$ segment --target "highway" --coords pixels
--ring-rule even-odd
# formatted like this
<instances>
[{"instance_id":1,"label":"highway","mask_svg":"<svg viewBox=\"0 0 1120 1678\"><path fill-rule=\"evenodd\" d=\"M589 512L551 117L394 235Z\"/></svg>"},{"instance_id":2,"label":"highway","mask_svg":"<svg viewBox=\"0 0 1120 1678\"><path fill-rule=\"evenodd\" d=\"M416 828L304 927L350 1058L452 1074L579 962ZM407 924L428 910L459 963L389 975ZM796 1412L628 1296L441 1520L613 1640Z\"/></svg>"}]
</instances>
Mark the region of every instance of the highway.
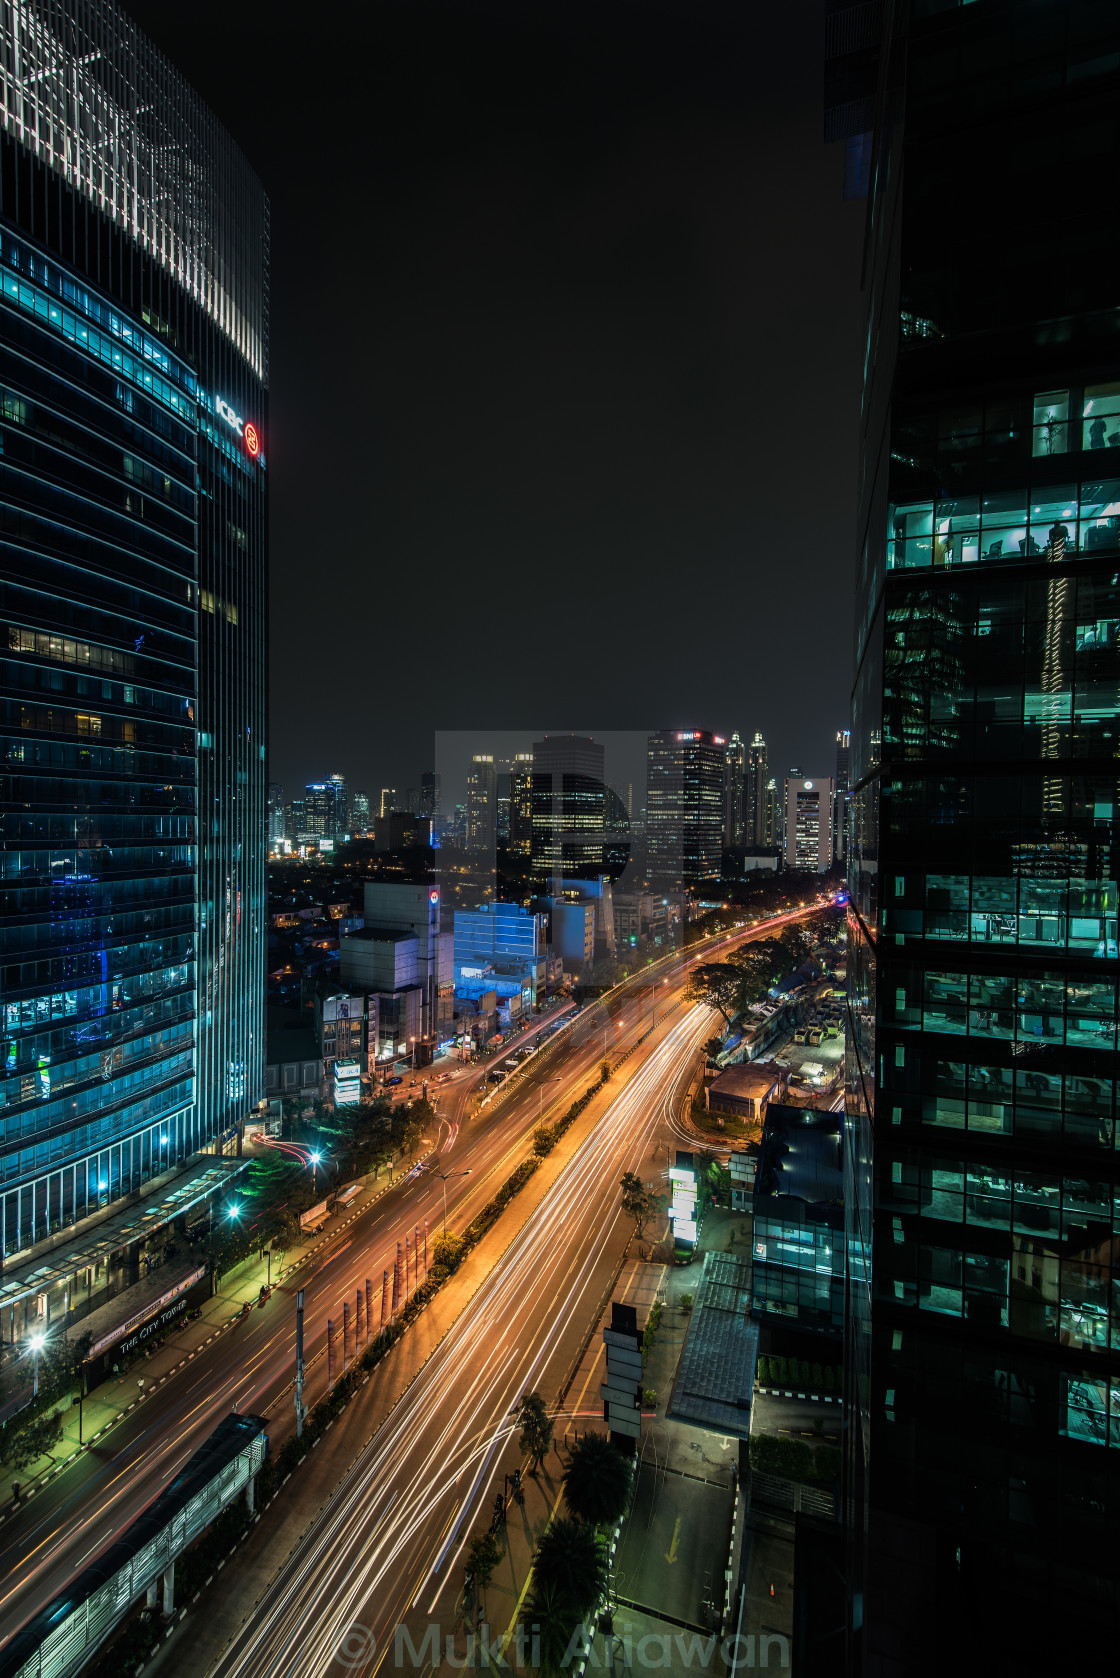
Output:
<instances>
[{"instance_id":1,"label":"highway","mask_svg":"<svg viewBox=\"0 0 1120 1678\"><path fill-rule=\"evenodd\" d=\"M518 1460L516 1406L523 1392L536 1389L551 1398L568 1372L634 1227L622 1214L618 1181L623 1169L647 1173L668 1092L680 1085L711 1025L709 1010L690 1005L670 1018L655 1049L585 1140L512 1244L481 1282L474 1296L328 1504L323 1508L216 1665L209 1665L205 1638L170 1652L176 1673L232 1678L283 1671L287 1678L321 1678L340 1650L350 1671L371 1674L383 1663L394 1666L393 1630L407 1624L414 1648L421 1648L429 1624L440 1625L440 1652L458 1622L463 1548L488 1515L502 1472Z\"/></svg>"},{"instance_id":2,"label":"highway","mask_svg":"<svg viewBox=\"0 0 1120 1678\"><path fill-rule=\"evenodd\" d=\"M380 1322L381 1274L395 1263L397 1244L428 1220L431 1240L442 1225L443 1185L431 1165L418 1167L346 1227L324 1240L311 1261L275 1288L268 1304L222 1335L140 1407L123 1418L0 1528L0 1646L151 1502L230 1408L268 1414L274 1449L293 1431L294 1294L297 1284L305 1289L305 1405L313 1405L326 1389L326 1319L334 1317L340 1356L342 1302L349 1299L353 1321L355 1294L369 1276L374 1284L374 1328ZM495 1062L484 1062L443 1090L439 1170L470 1173L447 1181L448 1228L463 1229L523 1156L539 1113L558 1115L588 1086L606 1049L612 1059L629 1048L649 1025L648 985L637 979L618 989L600 1006L584 1010L563 1047L530 1063L520 1089L468 1118L469 1095ZM620 1172L603 1160L621 1158L623 1130L636 1125L644 1137L662 1111L658 1091L711 1030L706 1010L687 1009L690 1025L682 1037L681 1015L667 1006L680 999L689 966L735 939L766 935L790 914L729 935L657 967L658 1030L637 1052L646 1061L589 1144L599 1175L576 1172L586 1192L558 1197L575 1240L595 1255L619 1235L616 1221L606 1208ZM539 1275L519 1303L547 1319L556 1302L544 1299ZM471 1306L456 1343L467 1344L484 1306ZM550 1208L545 1219L554 1240L563 1220ZM489 1300L498 1282L491 1278L482 1292Z\"/></svg>"}]
</instances>

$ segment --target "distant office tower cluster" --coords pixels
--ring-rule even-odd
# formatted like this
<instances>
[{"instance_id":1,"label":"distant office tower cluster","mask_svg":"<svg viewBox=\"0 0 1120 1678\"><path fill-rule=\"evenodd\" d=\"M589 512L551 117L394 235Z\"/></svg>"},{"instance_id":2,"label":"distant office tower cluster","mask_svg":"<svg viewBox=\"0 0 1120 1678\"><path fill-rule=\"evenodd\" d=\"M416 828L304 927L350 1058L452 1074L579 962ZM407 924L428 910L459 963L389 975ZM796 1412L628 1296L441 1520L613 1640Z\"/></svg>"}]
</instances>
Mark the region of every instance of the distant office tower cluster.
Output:
<instances>
[{"instance_id":1,"label":"distant office tower cluster","mask_svg":"<svg viewBox=\"0 0 1120 1678\"><path fill-rule=\"evenodd\" d=\"M1120 225L1098 207L1114 201L1120 158L1120 17L1115 9L1055 1L1031 7L928 4L885 9L881 63L871 46L866 114L848 152L871 167L865 274L869 356L863 408L856 672L852 700L849 838L851 1035L845 1146L849 1261L845 1495L848 1671L895 1678L931 1672L1045 1674L1114 1664L1120 1613L1120 1117L1117 1108L1120 845L1120 373L1115 334ZM1047 230L1031 257L1012 256L1012 223L1029 198L1030 225ZM860 45L852 11L836 13L835 51Z\"/></svg>"},{"instance_id":2,"label":"distant office tower cluster","mask_svg":"<svg viewBox=\"0 0 1120 1678\"><path fill-rule=\"evenodd\" d=\"M0 1085L0 1246L8 1270L16 1257L59 1235L230 1133L264 1091L265 835L277 816L266 787L269 208L259 180L194 91L107 0L7 10L0 67L0 346L6 719L2 865L10 889L0 922L6 1060ZM26 1298L10 1273L5 1300Z\"/></svg>"}]
</instances>

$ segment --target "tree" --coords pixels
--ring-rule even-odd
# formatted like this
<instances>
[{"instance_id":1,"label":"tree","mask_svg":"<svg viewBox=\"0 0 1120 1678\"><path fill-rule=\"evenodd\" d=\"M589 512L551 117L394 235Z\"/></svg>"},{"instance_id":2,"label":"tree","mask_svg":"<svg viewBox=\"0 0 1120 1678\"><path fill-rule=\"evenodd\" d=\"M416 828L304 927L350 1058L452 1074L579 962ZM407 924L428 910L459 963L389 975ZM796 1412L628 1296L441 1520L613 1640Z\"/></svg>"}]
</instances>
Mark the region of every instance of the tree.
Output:
<instances>
[{"instance_id":1,"label":"tree","mask_svg":"<svg viewBox=\"0 0 1120 1678\"><path fill-rule=\"evenodd\" d=\"M613 1524L624 1513L631 1475L626 1461L607 1436L590 1432L580 1438L572 1450L563 1481L568 1505L574 1516L583 1523L595 1526Z\"/></svg>"},{"instance_id":2,"label":"tree","mask_svg":"<svg viewBox=\"0 0 1120 1678\"><path fill-rule=\"evenodd\" d=\"M620 1180L623 1212L633 1219L639 1240L643 1239L645 1226L653 1216L664 1210L667 1203L667 1196L653 1193L636 1173L626 1171Z\"/></svg>"},{"instance_id":3,"label":"tree","mask_svg":"<svg viewBox=\"0 0 1120 1678\"><path fill-rule=\"evenodd\" d=\"M601 1082L606 1083L611 1078L611 1067L608 1059L603 1059L600 1064L600 1074Z\"/></svg>"},{"instance_id":4,"label":"tree","mask_svg":"<svg viewBox=\"0 0 1120 1678\"><path fill-rule=\"evenodd\" d=\"M402 1149L408 1153L410 1163L421 1138L421 1126L411 1112L405 1122L402 1130L401 1143Z\"/></svg>"},{"instance_id":5,"label":"tree","mask_svg":"<svg viewBox=\"0 0 1120 1678\"><path fill-rule=\"evenodd\" d=\"M24 1469L52 1450L61 1438L63 1429L62 1416L56 1412L32 1414L21 1426L19 1417L14 1417L5 1424L0 1442L0 1453L5 1463L18 1469Z\"/></svg>"},{"instance_id":6,"label":"tree","mask_svg":"<svg viewBox=\"0 0 1120 1678\"><path fill-rule=\"evenodd\" d=\"M523 1395L521 1402L521 1419L520 1442L521 1450L530 1458L530 1472L534 1472L547 1455L552 1445L554 1423L539 1393L534 1392Z\"/></svg>"},{"instance_id":7,"label":"tree","mask_svg":"<svg viewBox=\"0 0 1120 1678\"><path fill-rule=\"evenodd\" d=\"M594 1528L572 1519L561 1519L552 1522L539 1541L534 1564L535 1583L541 1592L554 1592L576 1621L593 1606L606 1581L606 1571L602 1549Z\"/></svg>"},{"instance_id":8,"label":"tree","mask_svg":"<svg viewBox=\"0 0 1120 1678\"><path fill-rule=\"evenodd\" d=\"M726 1024L730 1025L735 1013L739 1010L739 997L743 981L743 974L737 966L729 962L698 964L691 975L688 992L690 1000L716 1008L722 1015Z\"/></svg>"},{"instance_id":9,"label":"tree","mask_svg":"<svg viewBox=\"0 0 1120 1678\"><path fill-rule=\"evenodd\" d=\"M494 1533L487 1531L474 1536L468 1550L466 1567L480 1593L487 1588L504 1554L503 1547Z\"/></svg>"}]
</instances>

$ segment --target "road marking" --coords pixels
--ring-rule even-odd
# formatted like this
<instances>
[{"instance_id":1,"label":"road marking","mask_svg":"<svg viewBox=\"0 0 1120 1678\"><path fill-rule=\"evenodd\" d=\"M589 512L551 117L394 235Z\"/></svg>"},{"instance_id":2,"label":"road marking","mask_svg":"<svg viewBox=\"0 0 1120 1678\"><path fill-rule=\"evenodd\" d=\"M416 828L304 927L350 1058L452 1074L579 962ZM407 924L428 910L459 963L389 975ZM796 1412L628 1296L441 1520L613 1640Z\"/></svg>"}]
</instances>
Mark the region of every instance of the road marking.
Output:
<instances>
[{"instance_id":1,"label":"road marking","mask_svg":"<svg viewBox=\"0 0 1120 1678\"><path fill-rule=\"evenodd\" d=\"M675 1523L674 1530L669 1552L665 1554L664 1558L669 1565L674 1565L677 1558L677 1552L681 1522L679 1515Z\"/></svg>"}]
</instances>

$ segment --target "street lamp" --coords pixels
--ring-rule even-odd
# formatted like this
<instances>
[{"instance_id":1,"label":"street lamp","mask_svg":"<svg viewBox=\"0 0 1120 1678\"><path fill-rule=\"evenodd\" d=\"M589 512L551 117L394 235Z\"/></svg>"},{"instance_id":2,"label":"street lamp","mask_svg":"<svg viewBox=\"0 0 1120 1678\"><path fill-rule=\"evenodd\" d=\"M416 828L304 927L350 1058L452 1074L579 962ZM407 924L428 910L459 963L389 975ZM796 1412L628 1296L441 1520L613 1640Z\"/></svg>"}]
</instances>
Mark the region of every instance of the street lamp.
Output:
<instances>
[{"instance_id":1,"label":"street lamp","mask_svg":"<svg viewBox=\"0 0 1120 1678\"><path fill-rule=\"evenodd\" d=\"M415 1058L415 1045L416 1041L415 1037L410 1036L411 1069L414 1074L416 1067Z\"/></svg>"},{"instance_id":2,"label":"street lamp","mask_svg":"<svg viewBox=\"0 0 1120 1678\"><path fill-rule=\"evenodd\" d=\"M652 988L652 1004L653 1012L652 1029L656 1029L656 984ZM667 976L661 982L664 986L669 983Z\"/></svg>"},{"instance_id":3,"label":"street lamp","mask_svg":"<svg viewBox=\"0 0 1120 1678\"><path fill-rule=\"evenodd\" d=\"M443 1185L443 1234L446 1235L447 1199L446 1183L450 1179L471 1174L471 1167L461 1171L444 1174L439 1174Z\"/></svg>"},{"instance_id":4,"label":"street lamp","mask_svg":"<svg viewBox=\"0 0 1120 1678\"><path fill-rule=\"evenodd\" d=\"M321 1159L321 1155L317 1152L313 1152L310 1156L310 1161L313 1171L313 1193L317 1191L317 1167Z\"/></svg>"},{"instance_id":5,"label":"street lamp","mask_svg":"<svg viewBox=\"0 0 1120 1678\"><path fill-rule=\"evenodd\" d=\"M546 1085L554 1082L559 1083L564 1081L562 1075L557 1075L556 1077L541 1080L539 1087L539 1099L538 1126L541 1122L543 1117L543 1090Z\"/></svg>"},{"instance_id":6,"label":"street lamp","mask_svg":"<svg viewBox=\"0 0 1120 1678\"><path fill-rule=\"evenodd\" d=\"M37 1335L31 1339L30 1344L33 1354L33 1399L38 1396L38 1368L39 1354L45 1343L45 1336Z\"/></svg>"}]
</instances>

